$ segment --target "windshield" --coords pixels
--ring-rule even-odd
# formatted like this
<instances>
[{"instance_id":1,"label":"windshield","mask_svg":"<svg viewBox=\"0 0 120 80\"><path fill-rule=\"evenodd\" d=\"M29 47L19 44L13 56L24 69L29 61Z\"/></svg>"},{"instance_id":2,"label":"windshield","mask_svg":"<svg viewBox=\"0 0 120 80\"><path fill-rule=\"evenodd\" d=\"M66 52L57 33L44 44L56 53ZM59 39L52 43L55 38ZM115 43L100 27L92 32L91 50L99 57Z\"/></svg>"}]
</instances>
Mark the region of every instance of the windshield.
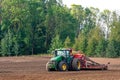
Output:
<instances>
[{"instance_id":1,"label":"windshield","mask_svg":"<svg viewBox=\"0 0 120 80\"><path fill-rule=\"evenodd\" d=\"M55 52L55 56L58 56L69 57L70 51L68 50L58 50Z\"/></svg>"}]
</instances>

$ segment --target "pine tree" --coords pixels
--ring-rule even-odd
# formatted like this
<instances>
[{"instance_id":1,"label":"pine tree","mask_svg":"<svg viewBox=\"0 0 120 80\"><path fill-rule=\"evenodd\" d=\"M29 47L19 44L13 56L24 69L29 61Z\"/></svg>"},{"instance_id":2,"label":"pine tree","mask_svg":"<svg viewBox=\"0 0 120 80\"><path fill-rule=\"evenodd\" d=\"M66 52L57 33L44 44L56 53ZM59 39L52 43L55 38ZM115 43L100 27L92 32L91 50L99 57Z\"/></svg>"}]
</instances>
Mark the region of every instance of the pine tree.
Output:
<instances>
[{"instance_id":1,"label":"pine tree","mask_svg":"<svg viewBox=\"0 0 120 80\"><path fill-rule=\"evenodd\" d=\"M65 39L64 44L65 49L66 48L70 48L71 46L71 41L69 37L69 36Z\"/></svg>"},{"instance_id":2,"label":"pine tree","mask_svg":"<svg viewBox=\"0 0 120 80\"><path fill-rule=\"evenodd\" d=\"M52 40L50 49L48 51L49 53L56 49L61 48L63 48L63 44L61 40L60 41L60 36L58 35L56 35Z\"/></svg>"},{"instance_id":3,"label":"pine tree","mask_svg":"<svg viewBox=\"0 0 120 80\"><path fill-rule=\"evenodd\" d=\"M107 42L104 37L103 39L99 40L98 45L97 44L95 52L98 57L105 57L106 55Z\"/></svg>"},{"instance_id":4,"label":"pine tree","mask_svg":"<svg viewBox=\"0 0 120 80\"><path fill-rule=\"evenodd\" d=\"M107 50L106 57L108 57L113 58L118 57L116 50L116 46L115 48L116 45L114 40L111 40L108 45Z\"/></svg>"},{"instance_id":5,"label":"pine tree","mask_svg":"<svg viewBox=\"0 0 120 80\"><path fill-rule=\"evenodd\" d=\"M87 40L86 35L85 37L82 33L80 34L79 34L78 38L75 39L75 45L74 43L73 47L75 50L79 50L85 53L87 45Z\"/></svg>"}]
</instances>

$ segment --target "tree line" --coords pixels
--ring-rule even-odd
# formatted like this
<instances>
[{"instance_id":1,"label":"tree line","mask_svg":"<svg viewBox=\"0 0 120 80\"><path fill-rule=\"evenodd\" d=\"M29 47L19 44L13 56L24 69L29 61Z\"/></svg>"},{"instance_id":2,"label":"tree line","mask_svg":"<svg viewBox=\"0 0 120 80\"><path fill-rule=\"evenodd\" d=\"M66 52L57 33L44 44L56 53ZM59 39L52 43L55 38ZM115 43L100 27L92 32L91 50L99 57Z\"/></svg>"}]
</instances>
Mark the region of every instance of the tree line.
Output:
<instances>
[{"instance_id":1,"label":"tree line","mask_svg":"<svg viewBox=\"0 0 120 80\"><path fill-rule=\"evenodd\" d=\"M8 56L29 55L45 53L50 53L53 49L60 48L72 48L75 50L80 50L84 53L89 56L106 57L119 57L120 55L120 14L116 11L105 10L101 12L98 8L90 7L91 8L86 7L86 8L80 5L76 5L74 4L69 8L61 2L63 1L61 0L1 0L0 3L0 56Z\"/></svg>"}]
</instances>

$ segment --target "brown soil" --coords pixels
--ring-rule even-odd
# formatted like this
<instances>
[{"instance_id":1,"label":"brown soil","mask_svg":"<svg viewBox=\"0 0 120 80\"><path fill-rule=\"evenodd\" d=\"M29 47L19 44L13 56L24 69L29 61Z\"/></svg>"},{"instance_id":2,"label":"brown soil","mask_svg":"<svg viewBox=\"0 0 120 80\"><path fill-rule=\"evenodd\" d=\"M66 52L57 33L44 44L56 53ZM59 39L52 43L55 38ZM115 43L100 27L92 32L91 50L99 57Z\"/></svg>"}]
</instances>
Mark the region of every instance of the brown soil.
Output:
<instances>
[{"instance_id":1,"label":"brown soil","mask_svg":"<svg viewBox=\"0 0 120 80\"><path fill-rule=\"evenodd\" d=\"M27 56L28 57L21 56L23 57L1 57L0 60L0 80L120 80L120 58L115 59L111 58L91 58L91 59L100 63L105 63L110 62L111 64L109 66L109 70L103 71L105 70L88 70L74 71L70 71L62 72L56 71L50 72L46 71L45 66L47 62L50 58L51 57L46 57L38 56L40 57L33 56L35 57L31 56L33 57Z\"/></svg>"}]
</instances>

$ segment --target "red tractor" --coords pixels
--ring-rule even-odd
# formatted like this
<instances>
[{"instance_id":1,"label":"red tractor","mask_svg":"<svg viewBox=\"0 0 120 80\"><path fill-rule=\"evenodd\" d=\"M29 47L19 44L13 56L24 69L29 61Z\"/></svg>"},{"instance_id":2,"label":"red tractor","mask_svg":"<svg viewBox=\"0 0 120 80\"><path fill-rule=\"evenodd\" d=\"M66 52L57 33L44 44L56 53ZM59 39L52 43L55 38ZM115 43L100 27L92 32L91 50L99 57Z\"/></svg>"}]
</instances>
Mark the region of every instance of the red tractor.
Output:
<instances>
[{"instance_id":1,"label":"red tractor","mask_svg":"<svg viewBox=\"0 0 120 80\"><path fill-rule=\"evenodd\" d=\"M57 70L61 71L72 70L78 71L82 69L86 69L84 70L88 69L107 70L108 68L108 66L104 64L100 64L90 59L86 56L83 54L81 54L78 52L74 54L72 54L72 49L56 49L54 52L54 57L49 60L51 61L48 61L47 65L46 63L46 68L48 71Z\"/></svg>"}]
</instances>

